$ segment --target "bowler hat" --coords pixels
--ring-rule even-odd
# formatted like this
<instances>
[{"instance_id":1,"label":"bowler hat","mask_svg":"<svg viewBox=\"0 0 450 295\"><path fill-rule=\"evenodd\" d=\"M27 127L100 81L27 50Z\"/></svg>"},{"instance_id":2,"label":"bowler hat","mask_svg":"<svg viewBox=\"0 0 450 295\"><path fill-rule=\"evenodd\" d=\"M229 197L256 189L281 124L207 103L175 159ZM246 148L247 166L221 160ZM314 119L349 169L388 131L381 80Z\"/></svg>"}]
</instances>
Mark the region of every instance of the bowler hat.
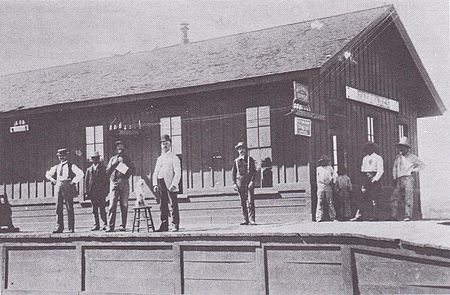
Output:
<instances>
[{"instance_id":1,"label":"bowler hat","mask_svg":"<svg viewBox=\"0 0 450 295\"><path fill-rule=\"evenodd\" d=\"M118 139L115 143L115 147L116 146L120 144L124 145L123 141L119 140Z\"/></svg>"},{"instance_id":2,"label":"bowler hat","mask_svg":"<svg viewBox=\"0 0 450 295\"><path fill-rule=\"evenodd\" d=\"M410 143L408 138L406 137L401 137L399 141L396 145L399 146L405 146L409 148L410 148Z\"/></svg>"},{"instance_id":3,"label":"bowler hat","mask_svg":"<svg viewBox=\"0 0 450 295\"><path fill-rule=\"evenodd\" d=\"M59 149L57 150L57 154L55 155L66 155L68 154L68 150L64 148L65 149Z\"/></svg>"},{"instance_id":4,"label":"bowler hat","mask_svg":"<svg viewBox=\"0 0 450 295\"><path fill-rule=\"evenodd\" d=\"M99 159L100 155L98 151L94 151L91 155L91 158L95 158L98 157Z\"/></svg>"},{"instance_id":5,"label":"bowler hat","mask_svg":"<svg viewBox=\"0 0 450 295\"><path fill-rule=\"evenodd\" d=\"M242 149L247 149L247 147L245 143L243 142L238 142L236 146L235 145L235 149L244 148Z\"/></svg>"},{"instance_id":6,"label":"bowler hat","mask_svg":"<svg viewBox=\"0 0 450 295\"><path fill-rule=\"evenodd\" d=\"M172 141L169 135L167 134L163 134L161 137L160 142L165 142L167 141L172 142Z\"/></svg>"}]
</instances>

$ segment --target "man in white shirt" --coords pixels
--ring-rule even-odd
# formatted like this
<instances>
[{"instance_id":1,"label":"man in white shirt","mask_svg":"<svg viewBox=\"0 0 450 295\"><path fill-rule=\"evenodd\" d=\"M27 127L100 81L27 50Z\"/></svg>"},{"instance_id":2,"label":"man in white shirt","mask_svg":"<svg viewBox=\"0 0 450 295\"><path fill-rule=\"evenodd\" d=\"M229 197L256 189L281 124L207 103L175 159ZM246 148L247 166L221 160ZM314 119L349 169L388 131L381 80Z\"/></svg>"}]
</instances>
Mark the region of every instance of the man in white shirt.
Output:
<instances>
[{"instance_id":1,"label":"man in white shirt","mask_svg":"<svg viewBox=\"0 0 450 295\"><path fill-rule=\"evenodd\" d=\"M392 211L391 214L393 219L397 221L399 208L399 202L404 195L405 209L404 221L409 221L412 219L413 207L414 183L413 173L421 171L425 165L418 157L410 152L410 146L408 138L402 137L397 145L399 152L395 159L393 167L393 178L396 184L396 186L391 196L391 207Z\"/></svg>"},{"instance_id":2,"label":"man in white shirt","mask_svg":"<svg viewBox=\"0 0 450 295\"><path fill-rule=\"evenodd\" d=\"M169 135L162 135L160 143L162 152L160 156L158 157L153 175L154 190L160 198L161 224L157 231L161 232L169 230L169 202L171 206L172 226L171 231L179 231L179 212L177 196L178 188L178 184L181 178L181 165L179 157L171 151L171 146L172 142Z\"/></svg>"},{"instance_id":3,"label":"man in white shirt","mask_svg":"<svg viewBox=\"0 0 450 295\"><path fill-rule=\"evenodd\" d=\"M356 221L367 220L374 221L378 220L378 204L382 190L380 179L384 173L383 158L377 153L379 149L377 145L372 142L367 142L364 147L364 151L365 155L362 161L361 170L363 177L363 183L362 190L363 196L355 216L351 221Z\"/></svg>"},{"instance_id":4,"label":"man in white shirt","mask_svg":"<svg viewBox=\"0 0 450 295\"><path fill-rule=\"evenodd\" d=\"M52 182L55 185L56 199L57 228L52 233L62 233L64 229L63 210L63 203L65 203L68 214L68 227L70 232L74 233L74 214L73 199L78 195L76 184L83 178L84 174L75 164L68 162L67 157L68 152L67 149L59 149L57 153L60 163L50 168L46 173L46 178Z\"/></svg>"},{"instance_id":5,"label":"man in white shirt","mask_svg":"<svg viewBox=\"0 0 450 295\"><path fill-rule=\"evenodd\" d=\"M336 180L336 175L334 170L330 164L330 160L327 155L323 155L319 160L319 165L316 169L317 193L316 222L322 222L324 213L328 208L328 214L331 221L338 221L336 218L336 213L334 204L333 189L333 185Z\"/></svg>"}]
</instances>

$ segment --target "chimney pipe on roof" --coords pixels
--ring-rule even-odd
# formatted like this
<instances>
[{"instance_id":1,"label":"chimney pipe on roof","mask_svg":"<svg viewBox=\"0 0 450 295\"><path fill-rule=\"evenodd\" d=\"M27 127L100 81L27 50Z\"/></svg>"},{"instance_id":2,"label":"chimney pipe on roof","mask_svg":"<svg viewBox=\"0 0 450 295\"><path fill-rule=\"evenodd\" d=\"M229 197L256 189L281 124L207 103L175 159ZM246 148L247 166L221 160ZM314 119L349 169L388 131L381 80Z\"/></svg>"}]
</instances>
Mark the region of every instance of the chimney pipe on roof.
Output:
<instances>
[{"instance_id":1,"label":"chimney pipe on roof","mask_svg":"<svg viewBox=\"0 0 450 295\"><path fill-rule=\"evenodd\" d=\"M189 24L185 22L180 24L181 26L180 31L181 29L182 35L182 40L181 38L182 44L184 44L190 43L189 42L188 36Z\"/></svg>"}]
</instances>

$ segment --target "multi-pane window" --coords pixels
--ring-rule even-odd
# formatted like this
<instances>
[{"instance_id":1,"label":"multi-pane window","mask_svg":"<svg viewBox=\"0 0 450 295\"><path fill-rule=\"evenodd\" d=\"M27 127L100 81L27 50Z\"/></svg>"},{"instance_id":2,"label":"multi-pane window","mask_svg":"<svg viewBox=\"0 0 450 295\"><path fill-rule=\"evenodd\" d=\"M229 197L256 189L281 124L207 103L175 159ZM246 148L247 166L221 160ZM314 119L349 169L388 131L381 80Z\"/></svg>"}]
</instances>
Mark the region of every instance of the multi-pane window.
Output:
<instances>
[{"instance_id":1,"label":"multi-pane window","mask_svg":"<svg viewBox=\"0 0 450 295\"><path fill-rule=\"evenodd\" d=\"M182 154L181 130L181 118L182 117L179 116L175 117L164 117L160 119L161 129L160 128L161 135L166 134L167 134L171 137L172 141L172 151L176 154Z\"/></svg>"},{"instance_id":2,"label":"multi-pane window","mask_svg":"<svg viewBox=\"0 0 450 295\"><path fill-rule=\"evenodd\" d=\"M338 171L338 142L337 135L333 135L332 138L332 164L334 171Z\"/></svg>"},{"instance_id":3,"label":"multi-pane window","mask_svg":"<svg viewBox=\"0 0 450 295\"><path fill-rule=\"evenodd\" d=\"M369 142L375 142L375 138L374 123L374 118L369 116L367 118L367 137Z\"/></svg>"},{"instance_id":4,"label":"multi-pane window","mask_svg":"<svg viewBox=\"0 0 450 295\"><path fill-rule=\"evenodd\" d=\"M91 156L95 151L99 152L101 159L103 159L104 155L104 132L103 127L104 126L101 125L97 126L90 126L86 127L86 156L89 160Z\"/></svg>"},{"instance_id":5,"label":"multi-pane window","mask_svg":"<svg viewBox=\"0 0 450 295\"><path fill-rule=\"evenodd\" d=\"M399 127L399 139L401 139L403 137L408 137L408 134L407 125L403 124L401 124L397 127Z\"/></svg>"},{"instance_id":6,"label":"multi-pane window","mask_svg":"<svg viewBox=\"0 0 450 295\"><path fill-rule=\"evenodd\" d=\"M246 108L246 110L247 143L249 150L250 155L254 158L258 167L260 167L262 161L268 158L272 160L271 136L270 125L270 106L262 106L258 107Z\"/></svg>"}]
</instances>

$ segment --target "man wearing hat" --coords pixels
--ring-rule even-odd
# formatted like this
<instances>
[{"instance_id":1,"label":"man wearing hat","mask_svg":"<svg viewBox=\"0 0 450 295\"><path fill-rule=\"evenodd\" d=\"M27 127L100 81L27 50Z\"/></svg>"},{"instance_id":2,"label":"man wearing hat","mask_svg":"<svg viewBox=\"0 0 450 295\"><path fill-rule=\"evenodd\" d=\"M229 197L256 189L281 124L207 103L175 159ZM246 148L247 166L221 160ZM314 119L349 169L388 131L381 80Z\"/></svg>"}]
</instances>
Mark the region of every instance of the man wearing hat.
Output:
<instances>
[{"instance_id":1,"label":"man wearing hat","mask_svg":"<svg viewBox=\"0 0 450 295\"><path fill-rule=\"evenodd\" d=\"M318 162L319 165L316 170L317 192L316 222L323 222L323 216L326 206L328 209L328 213L331 221L337 221L333 195L333 185L336 180L336 174L333 168L330 164L330 158L326 155L322 155Z\"/></svg>"},{"instance_id":2,"label":"man wearing hat","mask_svg":"<svg viewBox=\"0 0 450 295\"><path fill-rule=\"evenodd\" d=\"M112 195L112 199L110 200L109 217L109 228L106 232L113 232L115 228L116 215L117 207L117 203L120 202L121 214L121 220L120 231L126 231L127 216L128 208L129 186L129 178L134 172L134 167L129 157L124 150L124 143L120 140L115 142L116 150L116 154L110 160L105 171L110 177L110 188Z\"/></svg>"},{"instance_id":3,"label":"man wearing hat","mask_svg":"<svg viewBox=\"0 0 450 295\"><path fill-rule=\"evenodd\" d=\"M60 163L50 168L46 173L46 178L52 182L55 186L56 202L57 227L52 233L62 233L64 229L63 210L63 203L65 203L68 215L68 227L70 232L74 233L74 214L73 199L78 195L76 184L83 178L84 174L75 164L68 162L67 157L68 153L67 149L58 149L57 155Z\"/></svg>"},{"instance_id":4,"label":"man wearing hat","mask_svg":"<svg viewBox=\"0 0 450 295\"><path fill-rule=\"evenodd\" d=\"M99 214L99 210L103 225L103 230L107 230L107 222L105 206L106 206L106 197L109 192L109 183L105 165L100 161L100 155L98 151L95 151L91 156L92 165L87 168L85 175L85 184L86 190L85 190L87 199L90 199L92 205L95 224L91 230L95 231L100 229Z\"/></svg>"},{"instance_id":5,"label":"man wearing hat","mask_svg":"<svg viewBox=\"0 0 450 295\"><path fill-rule=\"evenodd\" d=\"M380 179L384 173L384 169L383 158L378 153L378 145L373 142L367 142L363 148L365 156L362 158L361 173L363 174L362 199L358 207L358 209L354 218L350 219L352 221L358 221L367 220L374 221L378 220L378 205L382 189Z\"/></svg>"},{"instance_id":6,"label":"man wearing hat","mask_svg":"<svg viewBox=\"0 0 450 295\"><path fill-rule=\"evenodd\" d=\"M425 165L418 157L410 152L410 146L408 138L402 137L397 145L396 143L399 152L395 159L393 167L393 178L396 183L396 186L391 196L391 208L392 218L396 220L398 217L399 203L403 195L405 202L405 210L404 221L409 221L412 219L413 207L414 179L411 173L421 171Z\"/></svg>"},{"instance_id":7,"label":"man wearing hat","mask_svg":"<svg viewBox=\"0 0 450 295\"><path fill-rule=\"evenodd\" d=\"M247 154L247 148L244 142L239 142L235 147L239 155L234 161L232 169L232 181L234 189L238 192L240 197L243 217L243 221L239 224L244 225L256 225L255 220L255 211L254 188L254 182L256 174L255 160Z\"/></svg>"},{"instance_id":8,"label":"man wearing hat","mask_svg":"<svg viewBox=\"0 0 450 295\"><path fill-rule=\"evenodd\" d=\"M172 226L171 231L178 231L180 222L178 202L177 197L178 187L181 177L181 165L180 160L176 154L172 152L171 147L172 141L169 135L163 134L160 141L161 147L161 154L157 159L152 179L154 186L154 190L160 198L160 209L161 213L160 217L161 221L161 225L157 231L164 232L169 230L169 213L172 217ZM169 202L171 206L171 213L169 210Z\"/></svg>"}]
</instances>

